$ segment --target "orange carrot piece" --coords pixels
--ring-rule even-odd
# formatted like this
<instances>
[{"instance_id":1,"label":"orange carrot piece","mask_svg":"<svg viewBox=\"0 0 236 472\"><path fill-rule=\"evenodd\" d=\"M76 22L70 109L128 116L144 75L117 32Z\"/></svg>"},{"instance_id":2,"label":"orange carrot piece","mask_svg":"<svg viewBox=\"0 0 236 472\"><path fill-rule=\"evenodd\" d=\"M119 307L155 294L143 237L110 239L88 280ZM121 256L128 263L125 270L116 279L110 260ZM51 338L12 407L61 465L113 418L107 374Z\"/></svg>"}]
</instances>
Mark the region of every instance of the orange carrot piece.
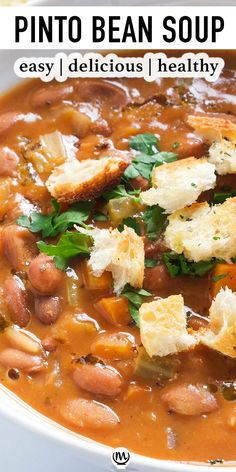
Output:
<instances>
[{"instance_id":1,"label":"orange carrot piece","mask_svg":"<svg viewBox=\"0 0 236 472\"><path fill-rule=\"evenodd\" d=\"M89 262L85 260L81 262L80 266L82 278L86 289L89 290L96 290L111 291L112 287L112 276L110 272L104 272L100 277L96 277L93 273L91 268L88 263Z\"/></svg>"},{"instance_id":2,"label":"orange carrot piece","mask_svg":"<svg viewBox=\"0 0 236 472\"><path fill-rule=\"evenodd\" d=\"M213 274L213 281L211 289L211 294L213 298L215 297L220 290L222 288L226 287L226 286L234 292L236 292L236 264L219 263L215 267Z\"/></svg>"},{"instance_id":3,"label":"orange carrot piece","mask_svg":"<svg viewBox=\"0 0 236 472\"><path fill-rule=\"evenodd\" d=\"M103 298L96 303L95 307L102 316L110 323L115 326L126 325L131 321L128 305L128 301L121 297L106 297L108 298Z\"/></svg>"}]
</instances>

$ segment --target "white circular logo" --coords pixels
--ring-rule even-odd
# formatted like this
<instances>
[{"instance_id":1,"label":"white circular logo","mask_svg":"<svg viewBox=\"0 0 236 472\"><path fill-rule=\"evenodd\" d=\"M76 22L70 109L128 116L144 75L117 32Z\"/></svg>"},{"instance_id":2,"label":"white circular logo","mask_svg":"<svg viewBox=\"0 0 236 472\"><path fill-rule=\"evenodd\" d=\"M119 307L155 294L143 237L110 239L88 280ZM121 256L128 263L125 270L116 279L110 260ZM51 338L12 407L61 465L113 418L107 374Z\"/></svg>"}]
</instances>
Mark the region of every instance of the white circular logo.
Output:
<instances>
[{"instance_id":1,"label":"white circular logo","mask_svg":"<svg viewBox=\"0 0 236 472\"><path fill-rule=\"evenodd\" d=\"M128 449L123 447L118 447L112 452L111 459L114 466L119 470L126 469L130 461L130 453Z\"/></svg>"}]
</instances>

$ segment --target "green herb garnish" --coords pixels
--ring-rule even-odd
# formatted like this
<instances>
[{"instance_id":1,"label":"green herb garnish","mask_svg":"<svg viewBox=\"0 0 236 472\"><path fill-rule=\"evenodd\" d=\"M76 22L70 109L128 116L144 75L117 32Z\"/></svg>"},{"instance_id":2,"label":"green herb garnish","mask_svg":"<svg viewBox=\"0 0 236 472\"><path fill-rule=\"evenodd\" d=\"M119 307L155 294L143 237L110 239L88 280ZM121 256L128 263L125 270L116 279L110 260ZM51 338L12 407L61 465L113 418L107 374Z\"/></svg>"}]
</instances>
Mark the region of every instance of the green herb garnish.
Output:
<instances>
[{"instance_id":1,"label":"green herb garnish","mask_svg":"<svg viewBox=\"0 0 236 472\"><path fill-rule=\"evenodd\" d=\"M155 205L150 207L144 212L143 216L143 220L146 225L147 233L147 235L150 240L154 240L158 238L163 230L165 226L167 218L167 216L164 212L164 210L157 205Z\"/></svg>"},{"instance_id":2,"label":"green herb garnish","mask_svg":"<svg viewBox=\"0 0 236 472\"><path fill-rule=\"evenodd\" d=\"M120 225L119 225L118 229L121 233L124 229L124 226L127 226L133 229L139 235L141 235L141 230L140 225L137 220L136 218L132 217L126 217Z\"/></svg>"},{"instance_id":3,"label":"green herb garnish","mask_svg":"<svg viewBox=\"0 0 236 472\"><path fill-rule=\"evenodd\" d=\"M143 304L145 297L149 297L153 294L143 289L135 289L131 286L127 285L123 290L120 295L128 300L128 303L130 314L136 325L139 327L139 309L142 304Z\"/></svg>"},{"instance_id":4,"label":"green herb garnish","mask_svg":"<svg viewBox=\"0 0 236 472\"><path fill-rule=\"evenodd\" d=\"M27 228L33 233L41 232L43 237L54 237L59 234L65 232L66 230L71 228L74 224L78 224L84 226L84 222L88 220L91 211L94 205L94 202L83 202L77 203L73 205L66 211L61 213L61 208L59 204L56 200L52 200L52 204L55 209L48 215L44 215L39 212L33 212L29 217L25 216L18 217L17 224Z\"/></svg>"},{"instance_id":5,"label":"green herb garnish","mask_svg":"<svg viewBox=\"0 0 236 472\"><path fill-rule=\"evenodd\" d=\"M208 261L190 262L188 261L183 254L178 255L178 254L171 252L167 252L163 254L163 260L166 267L169 273L173 277L180 275L188 275L201 277L214 268L214 266L221 260L214 258Z\"/></svg>"},{"instance_id":6,"label":"green herb garnish","mask_svg":"<svg viewBox=\"0 0 236 472\"><path fill-rule=\"evenodd\" d=\"M177 149L180 145L180 143L176 141L176 142L173 143L171 147L173 148L171 149Z\"/></svg>"},{"instance_id":7,"label":"green herb garnish","mask_svg":"<svg viewBox=\"0 0 236 472\"><path fill-rule=\"evenodd\" d=\"M224 278L229 275L228 273L225 273L221 274L217 276L212 277L212 279L215 283L216 282Z\"/></svg>"},{"instance_id":8,"label":"green herb garnish","mask_svg":"<svg viewBox=\"0 0 236 472\"><path fill-rule=\"evenodd\" d=\"M107 191L103 194L103 198L108 201L112 199L119 198L131 198L135 201L138 202L140 201L139 196L140 190L126 190L125 186L121 184L116 187L112 189Z\"/></svg>"},{"instance_id":9,"label":"green herb garnish","mask_svg":"<svg viewBox=\"0 0 236 472\"><path fill-rule=\"evenodd\" d=\"M108 217L104 214L100 212L99 213L95 213L93 216L93 220L95 221L102 222L108 221Z\"/></svg>"},{"instance_id":10,"label":"green herb garnish","mask_svg":"<svg viewBox=\"0 0 236 472\"><path fill-rule=\"evenodd\" d=\"M132 162L124 172L123 180L132 179L141 176L149 181L153 167L162 165L163 163L174 162L177 158L177 154L170 152L160 152L159 147L159 140L155 135L148 133L136 135L129 140L130 148L140 152L134 158Z\"/></svg>"},{"instance_id":11,"label":"green herb garnish","mask_svg":"<svg viewBox=\"0 0 236 472\"><path fill-rule=\"evenodd\" d=\"M216 192L213 194L212 203L213 205L217 204L221 204L225 202L228 198L231 198L236 196L236 190L228 186L223 186L220 191Z\"/></svg>"},{"instance_id":12,"label":"green herb garnish","mask_svg":"<svg viewBox=\"0 0 236 472\"><path fill-rule=\"evenodd\" d=\"M88 235L77 232L72 232L68 231L62 235L57 244L47 244L43 241L38 241L37 245L40 251L50 256L54 256L54 262L57 268L63 271L67 269L70 259L78 255L87 256L90 254L90 248L92 240Z\"/></svg>"},{"instance_id":13,"label":"green herb garnish","mask_svg":"<svg viewBox=\"0 0 236 472\"><path fill-rule=\"evenodd\" d=\"M153 134L149 133L145 133L143 134L139 134L130 138L129 144L131 148L137 151L139 151L148 155L152 155L159 151L159 139Z\"/></svg>"},{"instance_id":14,"label":"green herb garnish","mask_svg":"<svg viewBox=\"0 0 236 472\"><path fill-rule=\"evenodd\" d=\"M153 268L157 266L158 264L158 260L156 259L147 259L146 257L145 262L145 267L148 268Z\"/></svg>"}]
</instances>

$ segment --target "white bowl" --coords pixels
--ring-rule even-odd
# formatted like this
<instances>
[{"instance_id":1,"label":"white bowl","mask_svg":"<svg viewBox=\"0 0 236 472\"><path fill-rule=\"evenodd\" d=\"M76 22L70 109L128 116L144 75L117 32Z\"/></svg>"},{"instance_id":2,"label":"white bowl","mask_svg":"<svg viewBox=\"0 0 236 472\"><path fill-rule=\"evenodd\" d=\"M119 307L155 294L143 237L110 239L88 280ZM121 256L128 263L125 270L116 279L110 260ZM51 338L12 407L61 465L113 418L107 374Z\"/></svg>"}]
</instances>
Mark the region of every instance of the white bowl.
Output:
<instances>
[{"instance_id":1,"label":"white bowl","mask_svg":"<svg viewBox=\"0 0 236 472\"><path fill-rule=\"evenodd\" d=\"M0 385L0 435L1 439L0 470L6 472L66 472L102 472L114 470L111 460L112 449L81 436L73 433L41 415L24 403L16 396ZM153 459L131 453L131 460L128 470L135 472L208 472L213 470L211 466L198 465ZM13 72L14 61L19 57L25 55L40 55L41 51L34 51L0 51L0 92L4 91L18 81ZM127 4L126 0L106 0L100 1L70 0L69 5L100 5L116 5ZM29 3L33 5L64 5L69 3L64 0L37 0ZM199 5L206 2L169 0L168 5L188 4ZM133 2L129 1L130 5L142 5L144 0L137 0ZM167 4L164 0L159 2L150 0L145 4ZM228 467L220 467L220 471L230 471ZM227 0L227 4L234 4L235 0ZM216 5L217 1L208 2ZM236 470L232 466L230 470Z\"/></svg>"}]
</instances>

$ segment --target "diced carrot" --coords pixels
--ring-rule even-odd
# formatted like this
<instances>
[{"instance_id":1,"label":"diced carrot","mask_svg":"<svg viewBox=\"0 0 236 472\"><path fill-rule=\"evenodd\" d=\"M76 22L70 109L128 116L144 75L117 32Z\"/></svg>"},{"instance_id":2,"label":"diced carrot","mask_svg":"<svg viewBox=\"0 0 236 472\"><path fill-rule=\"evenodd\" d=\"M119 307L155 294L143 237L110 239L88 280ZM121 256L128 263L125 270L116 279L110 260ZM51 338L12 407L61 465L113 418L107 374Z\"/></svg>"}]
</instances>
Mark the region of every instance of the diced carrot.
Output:
<instances>
[{"instance_id":1,"label":"diced carrot","mask_svg":"<svg viewBox=\"0 0 236 472\"><path fill-rule=\"evenodd\" d=\"M80 266L82 278L86 289L89 290L97 290L110 291L112 288L112 277L110 272L105 271L100 277L96 277L93 273L87 261L85 260L81 262Z\"/></svg>"},{"instance_id":2,"label":"diced carrot","mask_svg":"<svg viewBox=\"0 0 236 472\"><path fill-rule=\"evenodd\" d=\"M128 388L124 398L125 401L129 400L128 401L132 402L136 400L138 400L139 401L145 397L148 392L149 395L152 391L152 387L142 386L135 383L131 383Z\"/></svg>"},{"instance_id":3,"label":"diced carrot","mask_svg":"<svg viewBox=\"0 0 236 472\"><path fill-rule=\"evenodd\" d=\"M222 288L226 287L226 286L234 292L236 291L236 264L233 264L221 263L216 265L213 274L213 281L211 289L211 294L213 298L215 297L220 290Z\"/></svg>"},{"instance_id":4,"label":"diced carrot","mask_svg":"<svg viewBox=\"0 0 236 472\"><path fill-rule=\"evenodd\" d=\"M134 358L137 352L135 344L126 336L122 334L116 333L108 334L103 334L98 336L94 341L91 346L91 351L95 356L107 359L116 359L118 360Z\"/></svg>"},{"instance_id":5,"label":"diced carrot","mask_svg":"<svg viewBox=\"0 0 236 472\"><path fill-rule=\"evenodd\" d=\"M96 303L95 307L98 311L107 321L113 325L117 326L122 325L127 325L131 320L128 305L128 301L121 297L106 297L108 298L103 298Z\"/></svg>"},{"instance_id":6,"label":"diced carrot","mask_svg":"<svg viewBox=\"0 0 236 472\"><path fill-rule=\"evenodd\" d=\"M84 314L73 316L69 313L60 318L57 323L53 326L52 333L55 339L59 340L63 343L73 345L78 343L83 350L83 345L85 345L89 342L91 342L98 332L99 326L96 321L89 317L88 315ZM86 344L84 343L86 338Z\"/></svg>"}]
</instances>

